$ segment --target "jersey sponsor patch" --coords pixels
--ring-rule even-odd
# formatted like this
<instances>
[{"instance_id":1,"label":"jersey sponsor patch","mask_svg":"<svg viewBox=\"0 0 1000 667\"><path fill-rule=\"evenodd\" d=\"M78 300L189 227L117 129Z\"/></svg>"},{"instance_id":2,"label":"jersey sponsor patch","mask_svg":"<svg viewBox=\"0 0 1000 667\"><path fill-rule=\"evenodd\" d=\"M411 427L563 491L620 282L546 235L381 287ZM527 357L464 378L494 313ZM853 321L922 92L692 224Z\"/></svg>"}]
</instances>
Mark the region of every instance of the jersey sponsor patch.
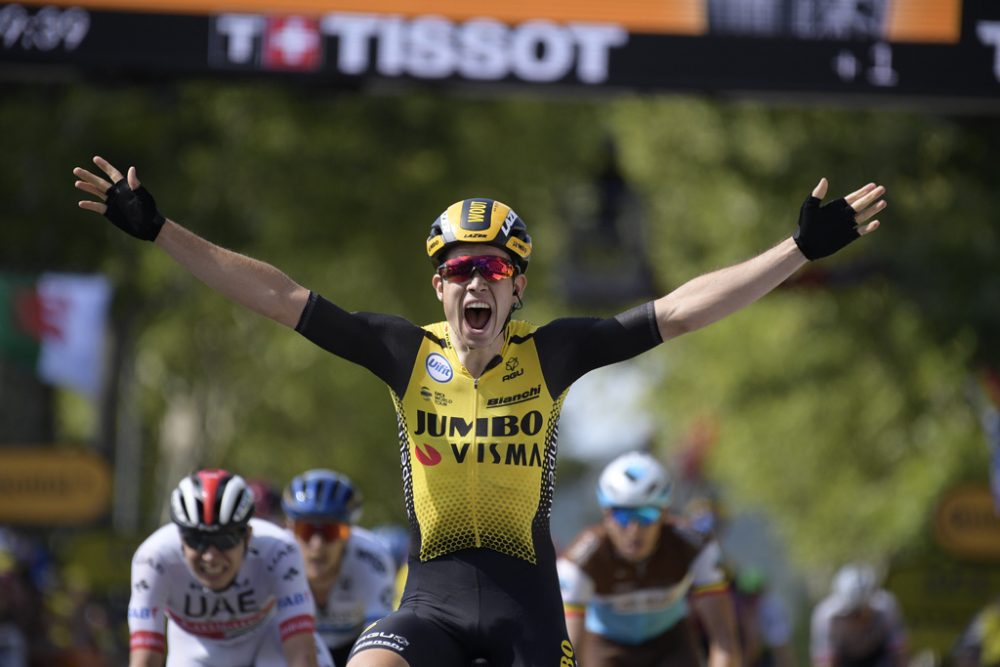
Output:
<instances>
[{"instance_id":1,"label":"jersey sponsor patch","mask_svg":"<svg viewBox=\"0 0 1000 667\"><path fill-rule=\"evenodd\" d=\"M163 634L149 631L140 631L131 633L130 638L130 650L141 649L153 650L161 653L165 653L165 638Z\"/></svg>"},{"instance_id":2,"label":"jersey sponsor patch","mask_svg":"<svg viewBox=\"0 0 1000 667\"><path fill-rule=\"evenodd\" d=\"M193 635L211 639L229 639L252 632L265 623L274 615L277 605L275 598L271 596L260 610L252 614L240 616L236 618L196 620L190 617L177 614L168 609L167 613L172 621L182 630Z\"/></svg>"},{"instance_id":3,"label":"jersey sponsor patch","mask_svg":"<svg viewBox=\"0 0 1000 667\"><path fill-rule=\"evenodd\" d=\"M449 361L442 355L436 352L428 355L426 362L426 369L430 377L434 380L440 383L447 383L453 378L454 372Z\"/></svg>"},{"instance_id":4,"label":"jersey sponsor patch","mask_svg":"<svg viewBox=\"0 0 1000 667\"><path fill-rule=\"evenodd\" d=\"M281 640L284 641L291 636L302 633L314 633L316 628L315 618L311 615L305 614L290 618L280 624L279 631Z\"/></svg>"}]
</instances>

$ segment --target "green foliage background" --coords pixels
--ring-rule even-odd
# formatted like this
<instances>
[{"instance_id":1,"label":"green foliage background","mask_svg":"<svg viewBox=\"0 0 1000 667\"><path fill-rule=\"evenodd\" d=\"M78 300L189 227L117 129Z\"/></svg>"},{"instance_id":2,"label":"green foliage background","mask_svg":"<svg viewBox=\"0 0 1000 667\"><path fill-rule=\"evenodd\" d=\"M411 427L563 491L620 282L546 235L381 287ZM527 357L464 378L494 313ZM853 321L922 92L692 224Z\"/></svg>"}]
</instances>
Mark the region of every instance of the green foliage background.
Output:
<instances>
[{"instance_id":1,"label":"green foliage background","mask_svg":"<svg viewBox=\"0 0 1000 667\"><path fill-rule=\"evenodd\" d=\"M154 526L166 487L158 452L166 419L178 405L197 417L191 466L222 465L281 483L304 468L330 465L355 477L367 492L366 523L403 518L395 424L385 387L366 372L331 357L294 334L231 305L196 282L152 246L129 239L97 217L78 210L71 169L99 152L121 167L134 163L165 214L217 243L270 262L347 309L394 312L421 323L440 317L422 247L428 224L450 201L483 194L509 202L528 220L537 247L525 317L540 322L571 311L556 288L569 227L560 215L568 188L595 175L607 134L616 139L624 173L650 205L648 252L664 292L697 274L750 257L792 232L800 202L823 175L838 196L875 179L890 188L883 228L736 316L649 354L666 355L670 372L652 402L663 425L657 446L667 453L695 419L709 414L722 428L710 469L732 504L768 511L786 538L799 567L824 570L849 557L889 558L921 545L938 494L959 479L986 480L987 452L967 396L970 375L1000 357L1000 281L997 276L998 239L992 206L1000 132L990 120L885 110L795 108L672 97L621 97L613 99L478 98L427 92L365 97L317 89L251 84L198 83L141 88L89 86L9 87L0 103L3 164L0 265L5 271L104 271L116 282L115 321L126 358L132 359L144 437L144 517ZM71 401L60 414L62 436L93 437Z\"/></svg>"}]
</instances>

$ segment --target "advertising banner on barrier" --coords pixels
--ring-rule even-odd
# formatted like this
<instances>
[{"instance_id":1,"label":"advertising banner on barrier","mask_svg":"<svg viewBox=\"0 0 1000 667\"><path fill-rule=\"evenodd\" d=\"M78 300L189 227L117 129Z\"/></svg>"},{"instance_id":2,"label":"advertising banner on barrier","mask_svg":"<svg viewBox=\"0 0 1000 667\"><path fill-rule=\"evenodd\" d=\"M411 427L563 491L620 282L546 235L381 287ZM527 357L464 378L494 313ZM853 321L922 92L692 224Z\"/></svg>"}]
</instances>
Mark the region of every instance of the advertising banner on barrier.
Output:
<instances>
[{"instance_id":1,"label":"advertising banner on barrier","mask_svg":"<svg viewBox=\"0 0 1000 667\"><path fill-rule=\"evenodd\" d=\"M1000 5L986 0L859 0L833 3L823 0L624 0L614 3L522 0L499 5L482 0L430 0L418 3L395 0L216 0L88 0L79 4L58 0L46 3L0 4L0 77L20 75L42 66L69 75L151 77L255 74L352 87L395 82L431 82L458 85L581 88L599 90L680 91L874 99L917 98L964 104L976 110L1000 100Z\"/></svg>"}]
</instances>

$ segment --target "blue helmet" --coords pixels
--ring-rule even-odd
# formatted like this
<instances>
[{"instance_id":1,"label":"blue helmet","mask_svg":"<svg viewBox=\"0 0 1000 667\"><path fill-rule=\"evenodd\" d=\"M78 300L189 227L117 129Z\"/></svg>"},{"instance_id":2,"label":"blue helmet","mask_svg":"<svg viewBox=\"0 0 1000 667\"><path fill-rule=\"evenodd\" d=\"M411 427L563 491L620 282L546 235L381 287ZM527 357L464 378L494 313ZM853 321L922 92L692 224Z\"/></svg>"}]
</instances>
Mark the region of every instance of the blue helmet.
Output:
<instances>
[{"instance_id":1,"label":"blue helmet","mask_svg":"<svg viewBox=\"0 0 1000 667\"><path fill-rule=\"evenodd\" d=\"M312 469L294 477L284 492L282 499L282 508L287 517L293 520L310 518L337 521L353 524L360 518L363 502L362 494L345 475L326 469Z\"/></svg>"}]
</instances>

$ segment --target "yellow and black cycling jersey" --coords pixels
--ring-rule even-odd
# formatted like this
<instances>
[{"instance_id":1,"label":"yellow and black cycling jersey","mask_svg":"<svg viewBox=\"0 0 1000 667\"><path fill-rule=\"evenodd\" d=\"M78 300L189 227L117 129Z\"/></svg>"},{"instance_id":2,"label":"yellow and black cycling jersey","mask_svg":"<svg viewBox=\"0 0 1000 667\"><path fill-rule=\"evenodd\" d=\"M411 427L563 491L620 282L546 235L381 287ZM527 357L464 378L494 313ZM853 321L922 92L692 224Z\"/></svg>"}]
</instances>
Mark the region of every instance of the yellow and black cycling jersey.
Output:
<instances>
[{"instance_id":1,"label":"yellow and black cycling jersey","mask_svg":"<svg viewBox=\"0 0 1000 667\"><path fill-rule=\"evenodd\" d=\"M562 318L540 327L514 319L506 328L503 348L479 378L473 378L463 367L451 343L446 322L419 327L399 317L368 313L349 313L313 293L296 330L330 352L368 368L389 386L398 419L406 506L421 562L464 549L486 548L537 564L539 557L538 545L549 542L549 521L554 481L558 419L562 402L571 383L590 370L635 356L661 342L651 302L611 318Z\"/></svg>"}]
</instances>

